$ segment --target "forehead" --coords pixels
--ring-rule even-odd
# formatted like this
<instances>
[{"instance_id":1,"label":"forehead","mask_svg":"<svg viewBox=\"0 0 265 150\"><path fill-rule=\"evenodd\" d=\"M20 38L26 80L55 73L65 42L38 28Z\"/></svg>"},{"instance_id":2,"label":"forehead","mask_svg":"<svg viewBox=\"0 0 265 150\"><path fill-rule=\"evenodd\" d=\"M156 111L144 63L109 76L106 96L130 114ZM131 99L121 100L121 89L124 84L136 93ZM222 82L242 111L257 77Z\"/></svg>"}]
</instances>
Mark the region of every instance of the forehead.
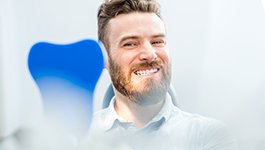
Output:
<instances>
[{"instance_id":1,"label":"forehead","mask_svg":"<svg viewBox=\"0 0 265 150\"><path fill-rule=\"evenodd\" d=\"M109 21L109 27L108 32L110 40L115 40L110 38L114 38L118 40L124 36L129 36L133 35L134 36L151 36L161 34L165 34L165 29L163 21L156 14L152 13L146 13L134 12L136 13L122 14L121 14L113 18Z\"/></svg>"}]
</instances>

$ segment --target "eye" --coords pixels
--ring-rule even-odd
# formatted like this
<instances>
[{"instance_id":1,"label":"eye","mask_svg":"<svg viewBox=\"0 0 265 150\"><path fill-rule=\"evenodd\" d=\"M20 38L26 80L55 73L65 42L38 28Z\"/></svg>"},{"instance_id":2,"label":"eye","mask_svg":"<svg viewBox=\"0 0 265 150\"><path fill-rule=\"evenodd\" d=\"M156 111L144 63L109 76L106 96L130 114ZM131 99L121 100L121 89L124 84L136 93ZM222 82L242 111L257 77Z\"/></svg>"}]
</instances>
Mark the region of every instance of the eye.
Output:
<instances>
[{"instance_id":1,"label":"eye","mask_svg":"<svg viewBox=\"0 0 265 150\"><path fill-rule=\"evenodd\" d=\"M127 49L131 49L137 47L138 46L138 42L134 41L129 41L131 42L126 42L121 46Z\"/></svg>"},{"instance_id":2,"label":"eye","mask_svg":"<svg viewBox=\"0 0 265 150\"><path fill-rule=\"evenodd\" d=\"M162 40L155 40L151 42L152 45L157 46L164 46L166 43L166 41L161 39Z\"/></svg>"},{"instance_id":3,"label":"eye","mask_svg":"<svg viewBox=\"0 0 265 150\"><path fill-rule=\"evenodd\" d=\"M127 47L131 47L137 45L134 43L126 43L122 46Z\"/></svg>"}]
</instances>

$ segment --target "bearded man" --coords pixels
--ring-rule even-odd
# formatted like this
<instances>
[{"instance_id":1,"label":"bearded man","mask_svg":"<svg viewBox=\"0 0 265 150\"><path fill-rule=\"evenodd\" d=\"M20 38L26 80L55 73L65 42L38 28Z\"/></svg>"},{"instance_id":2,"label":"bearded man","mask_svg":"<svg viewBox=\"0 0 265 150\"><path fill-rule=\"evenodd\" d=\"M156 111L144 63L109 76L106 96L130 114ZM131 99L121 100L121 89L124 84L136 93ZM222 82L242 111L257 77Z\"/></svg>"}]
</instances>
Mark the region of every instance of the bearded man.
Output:
<instances>
[{"instance_id":1,"label":"bearded man","mask_svg":"<svg viewBox=\"0 0 265 150\"><path fill-rule=\"evenodd\" d=\"M113 144L109 149L117 149L117 145L127 145L127 149L163 149L168 150L172 149L181 150L234 150L235 143L228 133L225 126L218 121L197 115L184 112L172 104L172 100L168 93L169 86L171 81L171 67L167 42L166 30L160 12L160 5L154 0L107 0L99 7L98 16L98 36L105 46L108 56L107 69L111 78L115 95L107 108L95 113L91 132L99 134L108 138L101 138L102 142L106 140Z\"/></svg>"}]
</instances>

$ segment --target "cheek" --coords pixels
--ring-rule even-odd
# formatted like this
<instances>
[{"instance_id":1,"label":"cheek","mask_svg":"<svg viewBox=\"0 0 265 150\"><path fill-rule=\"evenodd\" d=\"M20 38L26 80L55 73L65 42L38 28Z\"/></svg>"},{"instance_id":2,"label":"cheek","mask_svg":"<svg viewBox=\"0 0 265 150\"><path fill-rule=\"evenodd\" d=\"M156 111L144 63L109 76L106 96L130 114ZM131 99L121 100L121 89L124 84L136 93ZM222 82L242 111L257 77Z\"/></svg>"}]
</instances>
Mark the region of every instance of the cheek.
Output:
<instances>
[{"instance_id":1,"label":"cheek","mask_svg":"<svg viewBox=\"0 0 265 150\"><path fill-rule=\"evenodd\" d=\"M124 68L128 68L129 69L132 65L133 64L135 63L137 59L136 60L137 56L137 53L131 52L133 51L129 51L127 52L123 52L125 53L121 54L119 58L120 58L120 63L123 67L124 65Z\"/></svg>"},{"instance_id":2,"label":"cheek","mask_svg":"<svg viewBox=\"0 0 265 150\"><path fill-rule=\"evenodd\" d=\"M132 65L133 65L135 61L133 60L135 60L133 56L134 55L127 54L125 56L124 54L122 58L121 56L120 63L120 65L122 69L123 75L125 76L126 80L131 80L132 74Z\"/></svg>"},{"instance_id":3,"label":"cheek","mask_svg":"<svg viewBox=\"0 0 265 150\"><path fill-rule=\"evenodd\" d=\"M166 64L169 63L170 59L169 56L168 51L164 51L166 50L162 51L159 51L157 54L160 59Z\"/></svg>"}]
</instances>

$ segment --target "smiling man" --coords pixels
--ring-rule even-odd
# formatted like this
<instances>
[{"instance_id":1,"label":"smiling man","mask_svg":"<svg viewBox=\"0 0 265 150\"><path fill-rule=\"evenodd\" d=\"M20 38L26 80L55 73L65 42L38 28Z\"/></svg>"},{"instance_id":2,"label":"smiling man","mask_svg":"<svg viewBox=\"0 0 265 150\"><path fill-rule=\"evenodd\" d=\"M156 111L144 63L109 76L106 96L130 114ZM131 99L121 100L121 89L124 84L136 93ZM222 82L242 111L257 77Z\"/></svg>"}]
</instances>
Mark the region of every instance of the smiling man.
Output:
<instances>
[{"instance_id":1,"label":"smiling man","mask_svg":"<svg viewBox=\"0 0 265 150\"><path fill-rule=\"evenodd\" d=\"M108 34L107 32L108 40L108 46L109 64L107 68L110 73L114 88L115 96L115 105L118 115L132 121L138 127L142 127L156 115L163 105L166 98L166 94L170 83L170 67L168 55L168 50L166 42L166 38L165 29L163 23L159 17L153 13L146 13L134 12L129 14L121 14L110 20L108 24Z\"/></svg>"},{"instance_id":2,"label":"smiling man","mask_svg":"<svg viewBox=\"0 0 265 150\"><path fill-rule=\"evenodd\" d=\"M184 112L172 104L171 98L167 92L171 81L171 66L168 51L165 26L161 17L159 4L154 0L108 0L101 5L98 12L98 34L106 49L108 55L107 70L109 71L113 85L115 95L112 100L109 107L100 111L95 113L91 132L105 137L110 141L118 141L122 144L126 144L129 148L136 149L157 149L200 150L235 150L234 142L228 133L225 126L221 123L213 119L206 118L201 116ZM116 149L114 144L110 149Z\"/></svg>"}]
</instances>

